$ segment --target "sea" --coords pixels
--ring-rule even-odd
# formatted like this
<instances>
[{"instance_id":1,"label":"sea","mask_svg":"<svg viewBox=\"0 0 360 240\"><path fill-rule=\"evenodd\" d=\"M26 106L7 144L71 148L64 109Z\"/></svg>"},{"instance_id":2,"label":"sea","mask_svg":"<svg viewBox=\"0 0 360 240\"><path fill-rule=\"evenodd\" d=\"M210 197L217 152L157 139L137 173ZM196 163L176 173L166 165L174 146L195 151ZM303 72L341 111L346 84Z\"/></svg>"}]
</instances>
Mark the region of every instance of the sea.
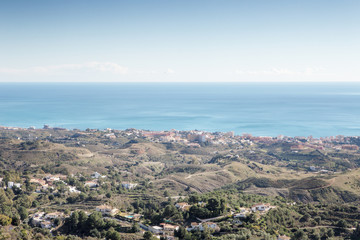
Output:
<instances>
[{"instance_id":1,"label":"sea","mask_svg":"<svg viewBox=\"0 0 360 240\"><path fill-rule=\"evenodd\" d=\"M249 133L255 136L305 136L322 137L339 135L352 136L360 136L360 83L0 83L0 126L31 127L42 128L44 124L54 127L61 127L69 129L103 129L107 128L118 129L125 129L132 128L150 130L199 130L213 132L224 132L233 131L237 134Z\"/></svg>"}]
</instances>

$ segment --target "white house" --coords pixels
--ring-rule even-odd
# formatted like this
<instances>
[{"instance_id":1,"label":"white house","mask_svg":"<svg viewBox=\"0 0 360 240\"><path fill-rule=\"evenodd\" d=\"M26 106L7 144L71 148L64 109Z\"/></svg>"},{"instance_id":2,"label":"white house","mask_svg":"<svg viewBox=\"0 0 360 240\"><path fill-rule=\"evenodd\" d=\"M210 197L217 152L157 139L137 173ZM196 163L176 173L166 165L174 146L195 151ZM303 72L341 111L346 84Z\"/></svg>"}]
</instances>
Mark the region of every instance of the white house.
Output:
<instances>
[{"instance_id":1,"label":"white house","mask_svg":"<svg viewBox=\"0 0 360 240\"><path fill-rule=\"evenodd\" d=\"M206 222L200 223L192 222L190 227L186 229L188 230L186 231L190 231L197 230L202 231L204 230L204 226L207 226L207 228L215 230L215 231L219 231L220 229L217 225L216 223L212 222Z\"/></svg>"},{"instance_id":2,"label":"white house","mask_svg":"<svg viewBox=\"0 0 360 240\"><path fill-rule=\"evenodd\" d=\"M10 182L9 180L8 184L8 188L11 189L12 189L13 185L14 187L14 182Z\"/></svg>"},{"instance_id":3,"label":"white house","mask_svg":"<svg viewBox=\"0 0 360 240\"><path fill-rule=\"evenodd\" d=\"M123 182L122 181L122 186L127 189L131 189L135 188L138 184L137 183Z\"/></svg>"},{"instance_id":4,"label":"white house","mask_svg":"<svg viewBox=\"0 0 360 240\"><path fill-rule=\"evenodd\" d=\"M163 230L162 232L163 228L159 226L150 226L149 225L148 230L154 234L162 234L163 232Z\"/></svg>"},{"instance_id":5,"label":"white house","mask_svg":"<svg viewBox=\"0 0 360 240\"><path fill-rule=\"evenodd\" d=\"M109 206L105 205L101 205L96 207L96 211L100 212L104 215L108 215L113 216L120 211L116 208L113 208Z\"/></svg>"},{"instance_id":6,"label":"white house","mask_svg":"<svg viewBox=\"0 0 360 240\"><path fill-rule=\"evenodd\" d=\"M92 175L92 177L97 179L102 176L101 175L101 174L97 172L94 172Z\"/></svg>"},{"instance_id":7,"label":"white house","mask_svg":"<svg viewBox=\"0 0 360 240\"><path fill-rule=\"evenodd\" d=\"M69 192L72 193L81 193L81 191L77 190L75 186L69 186Z\"/></svg>"},{"instance_id":8,"label":"white house","mask_svg":"<svg viewBox=\"0 0 360 240\"><path fill-rule=\"evenodd\" d=\"M261 204L256 204L251 207L251 209L253 212L262 211L267 211L271 208L270 204L266 203L268 204L259 203Z\"/></svg>"}]
</instances>

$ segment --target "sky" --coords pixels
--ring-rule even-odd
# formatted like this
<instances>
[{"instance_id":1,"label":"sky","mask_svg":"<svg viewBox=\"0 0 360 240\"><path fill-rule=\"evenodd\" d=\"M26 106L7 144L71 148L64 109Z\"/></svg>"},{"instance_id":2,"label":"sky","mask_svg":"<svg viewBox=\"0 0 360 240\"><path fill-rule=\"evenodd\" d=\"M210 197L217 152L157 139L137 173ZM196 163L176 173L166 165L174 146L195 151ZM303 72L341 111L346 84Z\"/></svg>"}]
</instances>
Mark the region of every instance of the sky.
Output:
<instances>
[{"instance_id":1,"label":"sky","mask_svg":"<svg viewBox=\"0 0 360 240\"><path fill-rule=\"evenodd\" d=\"M314 82L335 81L340 82L355 81L360 82L360 1L356 0L189 0L101 0L63 0L59 1L39 0L0 0L0 82L274 82Z\"/></svg>"}]
</instances>

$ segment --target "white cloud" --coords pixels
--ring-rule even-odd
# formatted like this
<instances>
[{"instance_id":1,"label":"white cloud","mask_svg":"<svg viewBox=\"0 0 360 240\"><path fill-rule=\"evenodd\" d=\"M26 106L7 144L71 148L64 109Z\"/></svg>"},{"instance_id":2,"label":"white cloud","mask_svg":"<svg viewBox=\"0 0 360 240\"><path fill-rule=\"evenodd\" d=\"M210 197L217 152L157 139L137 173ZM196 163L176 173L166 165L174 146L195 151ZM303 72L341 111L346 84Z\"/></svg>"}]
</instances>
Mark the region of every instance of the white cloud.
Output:
<instances>
[{"instance_id":1,"label":"white cloud","mask_svg":"<svg viewBox=\"0 0 360 240\"><path fill-rule=\"evenodd\" d=\"M176 72L172 69L168 68L166 72L168 74L172 74Z\"/></svg>"},{"instance_id":2,"label":"white cloud","mask_svg":"<svg viewBox=\"0 0 360 240\"><path fill-rule=\"evenodd\" d=\"M323 70L323 68L307 68L303 70L293 70L285 68L270 68L272 69L256 71L242 70L236 70L234 73L238 75L248 75L267 76L278 76L282 75L295 76L302 76L320 74Z\"/></svg>"},{"instance_id":3,"label":"white cloud","mask_svg":"<svg viewBox=\"0 0 360 240\"><path fill-rule=\"evenodd\" d=\"M59 65L43 66L39 66L27 68L0 68L0 73L11 74L49 74L69 71L80 70L89 70L103 72L108 72L116 74L125 74L128 72L128 68L120 65L116 63L108 62L86 62L88 63L76 64L65 64Z\"/></svg>"}]
</instances>

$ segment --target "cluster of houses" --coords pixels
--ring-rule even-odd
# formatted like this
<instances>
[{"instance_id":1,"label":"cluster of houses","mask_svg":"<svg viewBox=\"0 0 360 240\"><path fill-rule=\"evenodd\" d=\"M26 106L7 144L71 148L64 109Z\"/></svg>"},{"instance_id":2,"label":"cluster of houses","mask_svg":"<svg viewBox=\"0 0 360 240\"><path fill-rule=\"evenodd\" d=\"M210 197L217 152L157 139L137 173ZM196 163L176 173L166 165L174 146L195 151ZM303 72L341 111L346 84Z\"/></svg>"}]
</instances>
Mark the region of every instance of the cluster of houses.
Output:
<instances>
[{"instance_id":1,"label":"cluster of houses","mask_svg":"<svg viewBox=\"0 0 360 240\"><path fill-rule=\"evenodd\" d=\"M233 144L240 144L238 145L246 144L253 145L254 143L267 144L282 143L280 142L292 143L291 150L295 152L307 149L323 150L328 149L355 151L359 151L359 146L350 143L350 137L339 136L331 137L315 138L311 136L305 137L289 137L281 135L276 137L262 136L253 136L250 134L235 135L234 132L217 132L213 133L195 130L187 131L169 130L171 131L150 131L131 129L124 130L126 136L134 135L139 138L143 137L148 139L153 142L174 142L186 144L190 147L200 147L202 143L208 142L216 145Z\"/></svg>"},{"instance_id":2,"label":"cluster of houses","mask_svg":"<svg viewBox=\"0 0 360 240\"><path fill-rule=\"evenodd\" d=\"M37 185L36 189L35 190L36 193L41 193L46 191L49 189L54 189L53 184L56 182L61 182L67 185L67 184L63 181L67 179L67 177L66 175L58 174L54 175L50 174L43 178L32 178L30 179L30 183L33 183Z\"/></svg>"},{"instance_id":3,"label":"cluster of houses","mask_svg":"<svg viewBox=\"0 0 360 240\"><path fill-rule=\"evenodd\" d=\"M174 142L186 144L191 147L200 147L200 143L210 142L214 144L220 144L235 143L234 139L234 132L220 133L222 132L212 133L197 130L185 131L172 130L168 131L149 131L141 130L134 133L139 137L144 137L154 142Z\"/></svg>"},{"instance_id":4,"label":"cluster of houses","mask_svg":"<svg viewBox=\"0 0 360 240\"><path fill-rule=\"evenodd\" d=\"M41 193L45 192L50 189L54 189L53 185L57 182L61 182L66 185L69 185L63 180L67 180L67 176L66 175L58 174L54 175L50 174L42 178L38 178L34 177L29 179L29 182L35 184L36 186L35 192L37 193ZM95 172L90 176L94 179L87 181L85 181L84 186L87 187L91 188L95 188L99 187L99 179L102 178L106 178L106 176L101 174L97 172ZM21 183L18 183L10 181L4 183L2 178L0 178L0 186L1 186L5 189L9 188L10 189L14 188L15 187L19 189L21 189ZM136 188L138 184L136 183L126 182L122 182L121 184L124 188L128 189L132 189ZM74 187L76 186L67 186L68 188L68 192L70 193L74 193L78 194L82 192Z\"/></svg>"},{"instance_id":5,"label":"cluster of houses","mask_svg":"<svg viewBox=\"0 0 360 240\"><path fill-rule=\"evenodd\" d=\"M60 219L64 218L64 213L60 212L44 213L46 212L35 212L31 217L31 224L42 228L50 229L54 227L54 220L56 219Z\"/></svg>"},{"instance_id":6,"label":"cluster of houses","mask_svg":"<svg viewBox=\"0 0 360 240\"><path fill-rule=\"evenodd\" d=\"M234 219L233 223L236 224L242 224L241 218L242 219L246 219L251 213L255 213L257 212L261 214L265 214L271 209L276 208L276 206L272 206L271 204L267 203L257 203L259 204L255 204L249 208L240 208L240 211L236 213L233 214L233 219Z\"/></svg>"}]
</instances>

